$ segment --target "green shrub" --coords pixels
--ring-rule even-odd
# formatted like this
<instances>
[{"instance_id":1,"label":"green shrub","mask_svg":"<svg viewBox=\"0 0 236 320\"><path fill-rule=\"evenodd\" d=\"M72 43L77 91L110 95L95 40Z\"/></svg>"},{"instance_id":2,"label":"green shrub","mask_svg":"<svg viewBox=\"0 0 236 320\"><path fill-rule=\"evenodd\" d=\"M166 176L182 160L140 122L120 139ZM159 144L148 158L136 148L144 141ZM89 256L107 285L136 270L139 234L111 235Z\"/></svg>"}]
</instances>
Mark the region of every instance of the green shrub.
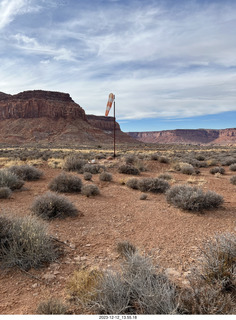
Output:
<instances>
[{"instance_id":1,"label":"green shrub","mask_svg":"<svg viewBox=\"0 0 236 320\"><path fill-rule=\"evenodd\" d=\"M194 211L200 211L204 209L208 209L215 208L219 207L223 202L223 197L211 191L208 191L205 193L200 189L196 187L192 187L188 185L177 185L172 187L168 190L166 194L167 202L177 207L185 210Z\"/></svg>"},{"instance_id":2,"label":"green shrub","mask_svg":"<svg viewBox=\"0 0 236 320\"><path fill-rule=\"evenodd\" d=\"M236 176L235 175L230 178L230 183L234 185L236 185Z\"/></svg>"},{"instance_id":3,"label":"green shrub","mask_svg":"<svg viewBox=\"0 0 236 320\"><path fill-rule=\"evenodd\" d=\"M65 218L69 216L74 216L78 215L78 211L74 205L65 197L52 192L48 192L38 197L36 197L36 198L32 205L31 210L33 213L44 219Z\"/></svg>"},{"instance_id":4,"label":"green shrub","mask_svg":"<svg viewBox=\"0 0 236 320\"><path fill-rule=\"evenodd\" d=\"M132 165L126 164L122 164L124 165L119 166L118 171L120 173L134 175L139 175L140 173L140 172L137 168Z\"/></svg>"},{"instance_id":5,"label":"green shrub","mask_svg":"<svg viewBox=\"0 0 236 320\"><path fill-rule=\"evenodd\" d=\"M107 172L102 172L99 177L100 181L112 181L112 174Z\"/></svg>"},{"instance_id":6,"label":"green shrub","mask_svg":"<svg viewBox=\"0 0 236 320\"><path fill-rule=\"evenodd\" d=\"M60 315L67 314L68 312L68 308L63 302L56 298L50 298L49 300L41 302L38 306L37 311L36 309L36 314L45 315Z\"/></svg>"},{"instance_id":7,"label":"green shrub","mask_svg":"<svg viewBox=\"0 0 236 320\"><path fill-rule=\"evenodd\" d=\"M47 262L52 262L59 256L59 252L55 245L47 234L47 230L45 225L35 217L31 216L25 216L27 217L10 219L4 217L0 217L0 263L2 267L7 268L17 266L25 270L32 268L42 267Z\"/></svg>"},{"instance_id":8,"label":"green shrub","mask_svg":"<svg viewBox=\"0 0 236 320\"><path fill-rule=\"evenodd\" d=\"M96 185L92 184L87 184L89 185L84 185L81 190L81 193L86 196L88 197L91 196L95 196L100 194L100 190L99 189Z\"/></svg>"},{"instance_id":9,"label":"green shrub","mask_svg":"<svg viewBox=\"0 0 236 320\"><path fill-rule=\"evenodd\" d=\"M136 178L130 178L126 183L126 185L130 188L134 189L138 189L138 179Z\"/></svg>"},{"instance_id":10,"label":"green shrub","mask_svg":"<svg viewBox=\"0 0 236 320\"><path fill-rule=\"evenodd\" d=\"M224 174L225 173L225 169L222 167L214 167L210 169L210 173L212 174L221 173L219 174Z\"/></svg>"},{"instance_id":11,"label":"green shrub","mask_svg":"<svg viewBox=\"0 0 236 320\"><path fill-rule=\"evenodd\" d=\"M40 179L43 174L44 173L40 170L32 166L28 165L21 165L17 166L11 166L8 170L16 175L20 179L24 180L25 181L32 181Z\"/></svg>"},{"instance_id":12,"label":"green shrub","mask_svg":"<svg viewBox=\"0 0 236 320\"><path fill-rule=\"evenodd\" d=\"M83 166L88 162L84 160L75 155L71 155L67 157L66 156L65 161L63 167L64 170L67 171L73 171L79 173L83 173Z\"/></svg>"},{"instance_id":13,"label":"green shrub","mask_svg":"<svg viewBox=\"0 0 236 320\"><path fill-rule=\"evenodd\" d=\"M92 180L92 174L89 172L84 172L84 176L83 174L84 180L88 181Z\"/></svg>"},{"instance_id":14,"label":"green shrub","mask_svg":"<svg viewBox=\"0 0 236 320\"><path fill-rule=\"evenodd\" d=\"M8 187L0 187L0 199L6 199L10 197L12 193L11 189Z\"/></svg>"},{"instance_id":15,"label":"green shrub","mask_svg":"<svg viewBox=\"0 0 236 320\"><path fill-rule=\"evenodd\" d=\"M236 163L232 164L229 166L229 168L231 171L236 171Z\"/></svg>"},{"instance_id":16,"label":"green shrub","mask_svg":"<svg viewBox=\"0 0 236 320\"><path fill-rule=\"evenodd\" d=\"M143 192L161 193L165 193L169 188L170 187L168 182L162 179L156 178L143 178L138 181L138 189Z\"/></svg>"},{"instance_id":17,"label":"green shrub","mask_svg":"<svg viewBox=\"0 0 236 320\"><path fill-rule=\"evenodd\" d=\"M69 192L67 193L74 192L80 192L82 187L82 182L80 178L74 175L62 172L50 182L49 187L49 189L52 191L63 192Z\"/></svg>"},{"instance_id":18,"label":"green shrub","mask_svg":"<svg viewBox=\"0 0 236 320\"><path fill-rule=\"evenodd\" d=\"M19 179L15 174L11 172L6 169L0 169L0 187L7 187L11 189L12 190L19 189L24 185L24 181Z\"/></svg>"}]
</instances>

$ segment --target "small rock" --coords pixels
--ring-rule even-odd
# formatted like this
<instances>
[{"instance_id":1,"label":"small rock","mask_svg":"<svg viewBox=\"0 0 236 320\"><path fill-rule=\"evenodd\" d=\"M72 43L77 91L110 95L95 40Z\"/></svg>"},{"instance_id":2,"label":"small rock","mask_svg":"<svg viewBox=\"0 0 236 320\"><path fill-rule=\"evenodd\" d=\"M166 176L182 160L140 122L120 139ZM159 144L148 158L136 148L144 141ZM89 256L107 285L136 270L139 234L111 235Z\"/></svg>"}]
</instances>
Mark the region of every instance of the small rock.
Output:
<instances>
[{"instance_id":1,"label":"small rock","mask_svg":"<svg viewBox=\"0 0 236 320\"><path fill-rule=\"evenodd\" d=\"M76 247L74 244L70 244L70 248L73 249L77 248Z\"/></svg>"},{"instance_id":2,"label":"small rock","mask_svg":"<svg viewBox=\"0 0 236 320\"><path fill-rule=\"evenodd\" d=\"M52 273L55 275L59 274L60 272L56 270Z\"/></svg>"},{"instance_id":3,"label":"small rock","mask_svg":"<svg viewBox=\"0 0 236 320\"><path fill-rule=\"evenodd\" d=\"M85 247L90 247L92 245L90 244L86 244Z\"/></svg>"},{"instance_id":4,"label":"small rock","mask_svg":"<svg viewBox=\"0 0 236 320\"><path fill-rule=\"evenodd\" d=\"M55 275L50 273L47 273L42 277L46 280L51 280L55 279Z\"/></svg>"},{"instance_id":5,"label":"small rock","mask_svg":"<svg viewBox=\"0 0 236 320\"><path fill-rule=\"evenodd\" d=\"M35 283L32 285L32 288L36 288L38 285L39 284Z\"/></svg>"}]
</instances>

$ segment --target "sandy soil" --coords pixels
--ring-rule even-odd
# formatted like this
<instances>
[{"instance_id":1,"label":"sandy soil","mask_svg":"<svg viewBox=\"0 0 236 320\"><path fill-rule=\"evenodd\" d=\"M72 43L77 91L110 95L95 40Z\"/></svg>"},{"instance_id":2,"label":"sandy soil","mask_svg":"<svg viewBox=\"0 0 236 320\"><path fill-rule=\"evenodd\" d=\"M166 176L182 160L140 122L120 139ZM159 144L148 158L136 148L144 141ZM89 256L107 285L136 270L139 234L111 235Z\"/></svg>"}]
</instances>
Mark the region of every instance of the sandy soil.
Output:
<instances>
[{"instance_id":1,"label":"sandy soil","mask_svg":"<svg viewBox=\"0 0 236 320\"><path fill-rule=\"evenodd\" d=\"M236 199L235 195L236 187L228 182L233 173L226 166L226 174L218 178L209 173L209 168L203 168L200 175L195 177L195 183L201 183L203 189L214 191L224 196L225 202L221 208L200 214L194 214L177 209L167 204L164 194L148 194L147 200L143 201L139 199L141 192L130 189L120 182L128 180L130 176L118 174L116 168L108 170L113 174L113 182L100 182L98 175L93 175L93 182L100 188L101 196L87 198L79 194L65 194L81 212L82 216L47 222L50 234L66 242L64 256L56 262L42 269L29 271L31 276L17 269L13 269L9 271L0 270L0 290L1 294L0 309L0 314L33 314L41 301L47 300L50 296L67 299L66 284L73 271L83 266L97 266L103 268L112 268L119 260L115 248L119 241L128 240L141 250L148 252L152 251L154 255L158 255L158 263L165 268L169 268L184 276L188 270L197 263L198 253L198 248L203 240L208 238L217 232L235 232L236 210ZM14 192L11 199L0 200L0 212L4 215L15 215L22 216L30 214L30 208L35 196L42 194L47 191L49 182L60 173L61 169L51 169L46 165L40 168L44 171L44 177L38 181L25 183L25 190ZM170 168L169 164L162 164L156 161L147 161L149 171L142 173L140 177L156 177ZM183 183L191 177L175 172L170 172L175 181L170 184ZM114 162L116 160L109 160L107 164ZM91 183L83 180L82 175L80 175L84 183Z\"/></svg>"}]
</instances>

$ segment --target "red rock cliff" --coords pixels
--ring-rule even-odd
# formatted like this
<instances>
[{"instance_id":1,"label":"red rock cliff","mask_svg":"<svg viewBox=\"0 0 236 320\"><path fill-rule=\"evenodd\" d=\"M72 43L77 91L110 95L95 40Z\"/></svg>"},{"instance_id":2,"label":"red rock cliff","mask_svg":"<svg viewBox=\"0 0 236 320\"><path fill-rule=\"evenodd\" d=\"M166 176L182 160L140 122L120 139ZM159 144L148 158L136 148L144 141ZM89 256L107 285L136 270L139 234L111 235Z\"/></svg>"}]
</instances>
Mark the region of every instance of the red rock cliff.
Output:
<instances>
[{"instance_id":1,"label":"red rock cliff","mask_svg":"<svg viewBox=\"0 0 236 320\"><path fill-rule=\"evenodd\" d=\"M38 90L28 91L13 95L0 94L0 120L8 119L31 118L38 118L45 117L55 119L61 118L81 119L87 121L85 113L83 109L71 99L70 95L66 93L54 92Z\"/></svg>"},{"instance_id":2,"label":"red rock cliff","mask_svg":"<svg viewBox=\"0 0 236 320\"><path fill-rule=\"evenodd\" d=\"M194 129L196 130L187 129L169 130L163 131L141 132L129 132L128 134L132 137L140 141L147 143L158 143L181 144L236 144L236 131L235 127L230 129L215 130L211 129Z\"/></svg>"}]
</instances>

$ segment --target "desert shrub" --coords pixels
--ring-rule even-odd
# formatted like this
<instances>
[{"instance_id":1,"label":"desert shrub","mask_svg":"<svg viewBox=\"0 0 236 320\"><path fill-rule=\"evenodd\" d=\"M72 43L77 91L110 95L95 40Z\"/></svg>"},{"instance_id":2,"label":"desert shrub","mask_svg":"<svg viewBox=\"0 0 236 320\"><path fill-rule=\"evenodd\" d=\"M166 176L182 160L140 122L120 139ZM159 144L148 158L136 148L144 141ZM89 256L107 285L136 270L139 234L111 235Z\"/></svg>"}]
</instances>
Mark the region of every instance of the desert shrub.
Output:
<instances>
[{"instance_id":1,"label":"desert shrub","mask_svg":"<svg viewBox=\"0 0 236 320\"><path fill-rule=\"evenodd\" d=\"M125 257L129 256L137 252L137 248L131 243L127 241L122 241L117 244L116 250L120 256Z\"/></svg>"},{"instance_id":2,"label":"desert shrub","mask_svg":"<svg viewBox=\"0 0 236 320\"><path fill-rule=\"evenodd\" d=\"M84 178L84 180L89 181L92 179L92 174L89 172L84 172L83 176Z\"/></svg>"},{"instance_id":3,"label":"desert shrub","mask_svg":"<svg viewBox=\"0 0 236 320\"><path fill-rule=\"evenodd\" d=\"M125 255L125 259L121 265L121 272L116 272L108 271L104 273L102 280L97 288L95 297L90 303L94 308L94 312L101 314L175 314L177 309L176 292L176 286L158 269L153 267L150 257L144 257L135 252L131 254Z\"/></svg>"},{"instance_id":4,"label":"desert shrub","mask_svg":"<svg viewBox=\"0 0 236 320\"><path fill-rule=\"evenodd\" d=\"M177 207L185 210L194 211L200 211L204 209L208 209L215 208L219 207L223 202L223 196L219 195L212 191L208 191L205 193L200 189L196 187L192 187L188 185L177 185L172 187L167 191L166 196L167 202Z\"/></svg>"},{"instance_id":5,"label":"desert shrub","mask_svg":"<svg viewBox=\"0 0 236 320\"><path fill-rule=\"evenodd\" d=\"M234 185L236 185L236 176L235 175L230 178L230 183Z\"/></svg>"},{"instance_id":6,"label":"desert shrub","mask_svg":"<svg viewBox=\"0 0 236 320\"><path fill-rule=\"evenodd\" d=\"M11 189L8 187L0 187L0 199L6 199L10 197L12 193Z\"/></svg>"},{"instance_id":7,"label":"desert shrub","mask_svg":"<svg viewBox=\"0 0 236 320\"><path fill-rule=\"evenodd\" d=\"M60 315L67 314L68 312L68 307L60 300L56 298L51 298L46 301L41 302L38 306L36 312L36 314L45 315Z\"/></svg>"},{"instance_id":8,"label":"desert shrub","mask_svg":"<svg viewBox=\"0 0 236 320\"><path fill-rule=\"evenodd\" d=\"M150 157L151 159L152 160L158 161L157 160L159 159L159 155L157 153L153 153L153 155L152 153Z\"/></svg>"},{"instance_id":9,"label":"desert shrub","mask_svg":"<svg viewBox=\"0 0 236 320\"><path fill-rule=\"evenodd\" d=\"M236 294L236 234L224 233L226 234L217 234L209 241L204 242L202 250L201 269L201 275L204 279L206 281L213 284L217 281L221 281L221 283L225 290L230 291L230 289L234 290Z\"/></svg>"},{"instance_id":10,"label":"desert shrub","mask_svg":"<svg viewBox=\"0 0 236 320\"><path fill-rule=\"evenodd\" d=\"M71 155L67 157L66 157L64 162L63 169L66 171L72 171L80 173L83 173L83 168L87 161L82 159L75 155Z\"/></svg>"},{"instance_id":11,"label":"desert shrub","mask_svg":"<svg viewBox=\"0 0 236 320\"><path fill-rule=\"evenodd\" d=\"M231 171L236 171L236 163L232 164L229 166L229 168Z\"/></svg>"},{"instance_id":12,"label":"desert shrub","mask_svg":"<svg viewBox=\"0 0 236 320\"><path fill-rule=\"evenodd\" d=\"M142 200L146 200L148 196L146 195L148 194L143 193L141 194L139 199Z\"/></svg>"},{"instance_id":13,"label":"desert shrub","mask_svg":"<svg viewBox=\"0 0 236 320\"><path fill-rule=\"evenodd\" d=\"M189 279L190 281L190 288L182 292L180 298L180 303L183 313L194 314L235 314L236 310L235 300L236 288L236 238L235 234L229 233L217 234L212 239L205 241L200 249L201 253L200 265L192 271Z\"/></svg>"},{"instance_id":14,"label":"desert shrub","mask_svg":"<svg viewBox=\"0 0 236 320\"><path fill-rule=\"evenodd\" d=\"M34 181L40 179L43 174L44 173L40 170L32 166L28 165L21 165L17 166L11 166L8 170L17 175L19 179L21 179L25 181Z\"/></svg>"},{"instance_id":15,"label":"desert shrub","mask_svg":"<svg viewBox=\"0 0 236 320\"><path fill-rule=\"evenodd\" d=\"M217 166L218 162L217 159L210 159L208 160L207 161L207 165L210 166Z\"/></svg>"},{"instance_id":16,"label":"desert shrub","mask_svg":"<svg viewBox=\"0 0 236 320\"><path fill-rule=\"evenodd\" d=\"M84 172L90 172L92 174L97 174L104 170L105 170L105 166L98 164L85 164L83 168Z\"/></svg>"},{"instance_id":17,"label":"desert shrub","mask_svg":"<svg viewBox=\"0 0 236 320\"><path fill-rule=\"evenodd\" d=\"M126 185L130 188L134 189L138 189L138 179L136 178L131 178L127 180Z\"/></svg>"},{"instance_id":18,"label":"desert shrub","mask_svg":"<svg viewBox=\"0 0 236 320\"><path fill-rule=\"evenodd\" d=\"M186 164L182 166L180 170L181 172L181 173L189 175L191 175L195 172L194 167L190 164Z\"/></svg>"},{"instance_id":19,"label":"desert shrub","mask_svg":"<svg viewBox=\"0 0 236 320\"><path fill-rule=\"evenodd\" d=\"M162 173L164 174L160 174L158 177L158 179L169 180L173 179L172 178L172 176L171 175L167 173Z\"/></svg>"},{"instance_id":20,"label":"desert shrub","mask_svg":"<svg viewBox=\"0 0 236 320\"><path fill-rule=\"evenodd\" d=\"M52 191L63 192L80 192L82 187L82 182L80 178L74 175L65 173L66 172L62 172L50 182L49 187L49 189Z\"/></svg>"},{"instance_id":21,"label":"desert shrub","mask_svg":"<svg viewBox=\"0 0 236 320\"><path fill-rule=\"evenodd\" d=\"M99 177L100 181L112 181L112 174L108 172L102 172Z\"/></svg>"},{"instance_id":22,"label":"desert shrub","mask_svg":"<svg viewBox=\"0 0 236 320\"><path fill-rule=\"evenodd\" d=\"M125 156L125 160L124 158L126 164L134 164L136 160L136 156L133 154L129 154Z\"/></svg>"},{"instance_id":23,"label":"desert shrub","mask_svg":"<svg viewBox=\"0 0 236 320\"><path fill-rule=\"evenodd\" d=\"M168 187L170 187L168 182L162 179L156 178L142 178L144 179L139 179L138 184L138 189L143 192L164 193L170 188Z\"/></svg>"},{"instance_id":24,"label":"desert shrub","mask_svg":"<svg viewBox=\"0 0 236 320\"><path fill-rule=\"evenodd\" d=\"M20 218L8 219L4 217L0 217L0 265L5 268L17 266L25 270L32 268L40 267L44 265L44 263L53 261L59 256L59 252L48 235L47 230L45 225L35 217L31 216L25 216L27 217Z\"/></svg>"},{"instance_id":25,"label":"desert shrub","mask_svg":"<svg viewBox=\"0 0 236 320\"><path fill-rule=\"evenodd\" d=\"M69 216L76 216L78 213L78 211L74 205L65 197L52 192L48 192L38 197L37 196L33 203L31 209L32 212L40 217L44 219L65 218Z\"/></svg>"},{"instance_id":26,"label":"desert shrub","mask_svg":"<svg viewBox=\"0 0 236 320\"><path fill-rule=\"evenodd\" d=\"M160 156L159 158L159 162L162 163L166 163L167 165L170 161L170 159L164 156Z\"/></svg>"},{"instance_id":27,"label":"desert shrub","mask_svg":"<svg viewBox=\"0 0 236 320\"><path fill-rule=\"evenodd\" d=\"M222 167L215 167L211 168L209 172L212 174L221 173L219 174L224 174L225 173L225 169Z\"/></svg>"},{"instance_id":28,"label":"desert shrub","mask_svg":"<svg viewBox=\"0 0 236 320\"><path fill-rule=\"evenodd\" d=\"M19 179L15 174L11 172L6 169L0 169L0 187L7 187L11 189L12 190L19 189L24 185L24 181Z\"/></svg>"},{"instance_id":29,"label":"desert shrub","mask_svg":"<svg viewBox=\"0 0 236 320\"><path fill-rule=\"evenodd\" d=\"M119 166L118 171L120 173L134 175L139 175L140 173L140 172L137 168L132 165L126 164L122 164L124 165Z\"/></svg>"},{"instance_id":30,"label":"desert shrub","mask_svg":"<svg viewBox=\"0 0 236 320\"><path fill-rule=\"evenodd\" d=\"M222 161L222 165L227 166L229 166L235 163L236 163L236 158L232 157L229 157L227 158Z\"/></svg>"},{"instance_id":31,"label":"desert shrub","mask_svg":"<svg viewBox=\"0 0 236 320\"><path fill-rule=\"evenodd\" d=\"M196 157L197 160L200 161L204 161L205 160L205 156L200 154L199 153Z\"/></svg>"},{"instance_id":32,"label":"desert shrub","mask_svg":"<svg viewBox=\"0 0 236 320\"><path fill-rule=\"evenodd\" d=\"M104 274L100 271L95 269L90 270L86 269L81 269L75 271L72 276L69 280L67 284L67 290L71 298L78 303L82 305L89 303L91 300L96 299L96 289Z\"/></svg>"},{"instance_id":33,"label":"desert shrub","mask_svg":"<svg viewBox=\"0 0 236 320\"><path fill-rule=\"evenodd\" d=\"M81 190L81 193L86 196L88 197L91 196L95 196L100 194L100 190L99 189L96 185L92 184L87 184L89 185L84 185Z\"/></svg>"},{"instance_id":34,"label":"desert shrub","mask_svg":"<svg viewBox=\"0 0 236 320\"><path fill-rule=\"evenodd\" d=\"M192 280L191 287L182 289L179 299L178 313L182 314L211 315L231 315L235 314L236 310L234 298L228 294L224 294L220 285L219 284L211 285L206 284L203 280L199 279L197 280Z\"/></svg>"},{"instance_id":35,"label":"desert shrub","mask_svg":"<svg viewBox=\"0 0 236 320\"><path fill-rule=\"evenodd\" d=\"M95 159L105 159L106 157L106 155L102 153L99 153L95 155Z\"/></svg>"}]
</instances>

